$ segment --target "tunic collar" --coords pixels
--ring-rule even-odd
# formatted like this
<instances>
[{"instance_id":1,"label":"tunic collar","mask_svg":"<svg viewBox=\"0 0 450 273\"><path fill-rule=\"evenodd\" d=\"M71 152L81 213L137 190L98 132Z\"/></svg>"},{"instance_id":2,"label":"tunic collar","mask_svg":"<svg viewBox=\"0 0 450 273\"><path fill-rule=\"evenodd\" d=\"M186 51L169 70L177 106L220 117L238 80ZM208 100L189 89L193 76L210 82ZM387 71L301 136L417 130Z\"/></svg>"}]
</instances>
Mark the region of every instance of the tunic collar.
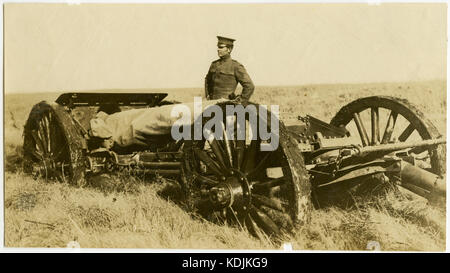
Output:
<instances>
[{"instance_id":1,"label":"tunic collar","mask_svg":"<svg viewBox=\"0 0 450 273\"><path fill-rule=\"evenodd\" d=\"M225 62L231 59L231 55L227 54L229 55L226 55L220 58L221 62Z\"/></svg>"}]
</instances>

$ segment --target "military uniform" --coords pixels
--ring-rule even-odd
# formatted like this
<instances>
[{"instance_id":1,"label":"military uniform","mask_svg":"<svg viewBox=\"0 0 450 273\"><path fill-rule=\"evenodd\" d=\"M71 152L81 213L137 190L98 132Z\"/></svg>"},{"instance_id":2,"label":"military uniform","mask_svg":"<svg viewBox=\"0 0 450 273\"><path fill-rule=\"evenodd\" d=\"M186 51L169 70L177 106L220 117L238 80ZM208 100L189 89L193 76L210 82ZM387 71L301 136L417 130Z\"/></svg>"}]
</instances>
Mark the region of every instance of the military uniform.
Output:
<instances>
[{"instance_id":1,"label":"military uniform","mask_svg":"<svg viewBox=\"0 0 450 273\"><path fill-rule=\"evenodd\" d=\"M213 62L210 67L205 79L205 94L208 99L233 98L235 97L235 91L238 83L240 83L243 88L241 96L242 100L248 101L254 91L254 85L244 66L228 55ZM228 43L231 39L231 46L233 39L218 36L219 40L219 43Z\"/></svg>"}]
</instances>

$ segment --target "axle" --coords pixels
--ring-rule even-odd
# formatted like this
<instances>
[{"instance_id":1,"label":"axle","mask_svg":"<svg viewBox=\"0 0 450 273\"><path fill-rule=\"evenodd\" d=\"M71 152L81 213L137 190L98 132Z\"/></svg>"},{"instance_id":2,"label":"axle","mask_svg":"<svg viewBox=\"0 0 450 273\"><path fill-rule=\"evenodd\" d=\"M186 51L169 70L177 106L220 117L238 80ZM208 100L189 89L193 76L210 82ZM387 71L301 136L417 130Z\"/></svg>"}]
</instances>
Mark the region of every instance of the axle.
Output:
<instances>
[{"instance_id":1,"label":"axle","mask_svg":"<svg viewBox=\"0 0 450 273\"><path fill-rule=\"evenodd\" d=\"M174 176L178 176L181 172L181 164L180 159L182 155L181 153L169 152L141 152L130 155L118 155L111 151L103 149L99 149L87 156L87 173L96 174L120 170L127 170L130 174L145 175L157 175L173 177Z\"/></svg>"}]
</instances>

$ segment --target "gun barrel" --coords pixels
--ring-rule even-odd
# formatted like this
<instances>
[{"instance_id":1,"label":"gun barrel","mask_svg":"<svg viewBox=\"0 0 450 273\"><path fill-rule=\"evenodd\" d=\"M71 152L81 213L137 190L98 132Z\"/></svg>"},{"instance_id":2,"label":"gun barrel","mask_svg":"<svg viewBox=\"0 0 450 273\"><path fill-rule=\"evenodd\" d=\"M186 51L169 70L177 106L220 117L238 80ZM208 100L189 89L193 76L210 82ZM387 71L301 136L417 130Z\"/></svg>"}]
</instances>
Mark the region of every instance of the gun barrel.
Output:
<instances>
[{"instance_id":1,"label":"gun barrel","mask_svg":"<svg viewBox=\"0 0 450 273\"><path fill-rule=\"evenodd\" d=\"M413 142L406 142L394 143L384 144L372 146L367 146L359 148L357 153L360 154L364 154L376 152L388 152L400 150L410 148L429 146L443 144L447 143L445 139L427 139L429 140L425 140Z\"/></svg>"},{"instance_id":2,"label":"gun barrel","mask_svg":"<svg viewBox=\"0 0 450 273\"><path fill-rule=\"evenodd\" d=\"M446 185L445 181L438 176L432 173L404 161L401 161L400 178L401 176L401 185L407 189L421 196L426 198L432 202L446 196Z\"/></svg>"}]
</instances>

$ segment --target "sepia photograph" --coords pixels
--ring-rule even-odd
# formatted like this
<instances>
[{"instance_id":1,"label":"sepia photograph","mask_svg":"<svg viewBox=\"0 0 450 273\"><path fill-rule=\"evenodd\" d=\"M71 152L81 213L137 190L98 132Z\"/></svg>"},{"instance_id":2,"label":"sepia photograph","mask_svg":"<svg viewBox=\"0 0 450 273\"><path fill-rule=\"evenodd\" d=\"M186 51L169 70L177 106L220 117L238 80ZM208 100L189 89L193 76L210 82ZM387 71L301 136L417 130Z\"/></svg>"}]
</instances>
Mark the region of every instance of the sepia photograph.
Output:
<instances>
[{"instance_id":1,"label":"sepia photograph","mask_svg":"<svg viewBox=\"0 0 450 273\"><path fill-rule=\"evenodd\" d=\"M10 248L191 250L320 251L445 252L446 248L447 3L217 3L3 3L3 168L4 248ZM215 266L189 259L183 267L193 268Z\"/></svg>"}]
</instances>

